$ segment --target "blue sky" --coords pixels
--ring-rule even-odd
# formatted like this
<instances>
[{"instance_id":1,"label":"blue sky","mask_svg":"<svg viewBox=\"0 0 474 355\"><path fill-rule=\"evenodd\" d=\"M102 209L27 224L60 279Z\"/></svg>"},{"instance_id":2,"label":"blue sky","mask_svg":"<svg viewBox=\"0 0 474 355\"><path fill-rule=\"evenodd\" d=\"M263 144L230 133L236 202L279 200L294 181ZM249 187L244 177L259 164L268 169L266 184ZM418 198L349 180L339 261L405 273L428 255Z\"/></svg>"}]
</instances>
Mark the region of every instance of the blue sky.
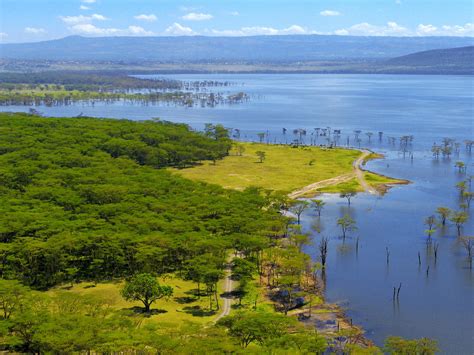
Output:
<instances>
[{"instance_id":1,"label":"blue sky","mask_svg":"<svg viewBox=\"0 0 474 355\"><path fill-rule=\"evenodd\" d=\"M5 42L23 42L44 40L64 37L70 35L97 36L153 36L176 35L238 36L261 35L307 34L365 35L372 36L426 36L431 35L474 36L474 7L471 0L237 0L182 0L0 0L0 41Z\"/></svg>"}]
</instances>

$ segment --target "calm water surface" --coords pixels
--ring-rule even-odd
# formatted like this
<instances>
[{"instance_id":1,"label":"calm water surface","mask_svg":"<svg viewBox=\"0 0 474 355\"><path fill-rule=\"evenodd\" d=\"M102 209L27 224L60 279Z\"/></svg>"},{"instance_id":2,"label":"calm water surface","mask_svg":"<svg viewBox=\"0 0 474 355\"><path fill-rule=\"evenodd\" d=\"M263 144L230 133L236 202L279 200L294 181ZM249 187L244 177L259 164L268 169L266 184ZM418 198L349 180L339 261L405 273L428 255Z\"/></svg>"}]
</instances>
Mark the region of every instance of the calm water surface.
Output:
<instances>
[{"instance_id":1,"label":"calm water surface","mask_svg":"<svg viewBox=\"0 0 474 355\"><path fill-rule=\"evenodd\" d=\"M317 261L317 245L322 235L330 238L327 271L327 300L342 304L353 321L366 329L368 337L380 345L388 334L408 337L430 337L438 340L443 354L474 354L474 271L469 269L466 251L456 237L456 230L451 224L435 233L434 242L440 244L436 263L432 248L425 244L423 220L441 206L459 209L459 194L453 185L466 178L466 174L459 174L454 167L455 161L462 160L468 165L467 174L474 175L474 161L464 148L447 160L434 161L429 150L434 141L440 143L443 137L450 137L462 142L466 139L474 139L473 77L456 76L322 75L173 75L168 77L185 80L217 80L234 82L234 86L216 90L232 92L244 91L251 95L251 100L244 104L211 108L190 108L167 106L126 105L122 103L38 108L45 114L53 116L74 116L82 113L90 116L141 119L156 117L172 121L184 122L201 129L205 122L218 123L242 130L242 139L254 139L257 132L269 132L270 142L292 140L292 128L305 128L309 132L316 127L329 127L342 130L341 142L345 143L347 135L353 138L353 130L362 129L362 146L384 153L387 159L369 162L368 167L377 172L410 180L412 184L393 188L383 197L361 194L354 198L351 207L336 195L323 195L327 205L319 221L310 210L303 217L303 228L313 235L314 244L306 249ZM413 159L400 153L397 146L389 145L386 136L414 135ZM334 220L349 212L357 222L358 230L343 241ZM471 206L471 219L463 228L463 235L474 235L474 214ZM402 283L399 302L392 302L392 288ZM2 107L4 111L27 111L25 107ZM364 134L367 130L375 133L370 144ZM384 131L384 139L379 143L377 131ZM289 129L286 138L281 135L282 127ZM386 247L390 252L390 263L386 264ZM314 232L314 225L320 223L321 233ZM422 265L418 265L417 252L421 253ZM359 250L354 248L359 237Z\"/></svg>"}]
</instances>

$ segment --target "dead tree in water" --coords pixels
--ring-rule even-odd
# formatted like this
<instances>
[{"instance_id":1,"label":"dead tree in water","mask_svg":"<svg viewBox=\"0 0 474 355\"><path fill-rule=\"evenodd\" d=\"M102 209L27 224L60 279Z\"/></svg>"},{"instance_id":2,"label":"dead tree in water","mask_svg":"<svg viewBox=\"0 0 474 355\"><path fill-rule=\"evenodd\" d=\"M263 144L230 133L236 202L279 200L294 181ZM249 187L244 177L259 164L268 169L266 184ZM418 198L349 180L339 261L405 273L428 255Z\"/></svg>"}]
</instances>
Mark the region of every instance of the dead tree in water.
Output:
<instances>
[{"instance_id":1,"label":"dead tree in water","mask_svg":"<svg viewBox=\"0 0 474 355\"><path fill-rule=\"evenodd\" d=\"M319 244L320 259L321 259L322 268L324 271L325 267L327 258L328 249L328 245L329 239L325 237L322 237L321 241Z\"/></svg>"}]
</instances>

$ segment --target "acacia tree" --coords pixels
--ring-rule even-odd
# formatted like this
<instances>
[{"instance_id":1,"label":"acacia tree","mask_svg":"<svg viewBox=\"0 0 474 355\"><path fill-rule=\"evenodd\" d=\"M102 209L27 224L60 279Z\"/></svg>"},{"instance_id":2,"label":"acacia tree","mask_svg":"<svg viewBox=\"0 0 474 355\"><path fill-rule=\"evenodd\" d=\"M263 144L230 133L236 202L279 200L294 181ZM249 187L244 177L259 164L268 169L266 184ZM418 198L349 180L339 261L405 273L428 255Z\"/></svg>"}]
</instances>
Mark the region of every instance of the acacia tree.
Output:
<instances>
[{"instance_id":1,"label":"acacia tree","mask_svg":"<svg viewBox=\"0 0 474 355\"><path fill-rule=\"evenodd\" d=\"M449 220L455 224L457 229L457 234L459 238L461 235L461 229L463 224L468 220L468 216L466 212L460 211L454 211L451 215L449 219Z\"/></svg>"},{"instance_id":2,"label":"acacia tree","mask_svg":"<svg viewBox=\"0 0 474 355\"><path fill-rule=\"evenodd\" d=\"M427 338L408 340L398 337L388 337L385 341L384 348L384 352L388 354L411 354L430 355L434 355L438 350L437 342L431 339Z\"/></svg>"},{"instance_id":3,"label":"acacia tree","mask_svg":"<svg viewBox=\"0 0 474 355\"><path fill-rule=\"evenodd\" d=\"M462 198L462 196L466 190L467 188L466 182L464 181L462 181L456 184L456 188L457 188L461 196Z\"/></svg>"},{"instance_id":4,"label":"acacia tree","mask_svg":"<svg viewBox=\"0 0 474 355\"><path fill-rule=\"evenodd\" d=\"M321 215L321 213L325 205L325 202L322 200L318 199L314 199L312 200L313 204L313 207L317 213L319 218Z\"/></svg>"},{"instance_id":5,"label":"acacia tree","mask_svg":"<svg viewBox=\"0 0 474 355\"><path fill-rule=\"evenodd\" d=\"M256 151L256 154L259 159L259 162L262 163L264 162L262 161L264 161L266 157L266 153L263 151Z\"/></svg>"},{"instance_id":6,"label":"acacia tree","mask_svg":"<svg viewBox=\"0 0 474 355\"><path fill-rule=\"evenodd\" d=\"M464 171L465 171L465 163L461 161L457 161L455 164L455 167L458 168L458 172L461 173Z\"/></svg>"},{"instance_id":7,"label":"acacia tree","mask_svg":"<svg viewBox=\"0 0 474 355\"><path fill-rule=\"evenodd\" d=\"M132 277L125 285L121 292L123 298L129 301L141 301L145 308L145 312L149 313L151 304L157 300L163 298L169 298L173 293L172 287L163 285L162 287L157 279L150 274L145 273L143 274L138 274Z\"/></svg>"},{"instance_id":8,"label":"acacia tree","mask_svg":"<svg viewBox=\"0 0 474 355\"><path fill-rule=\"evenodd\" d=\"M349 207L351 203L351 198L357 195L356 191L352 190L347 190L342 192L341 191L340 197L342 198L346 198L348 202Z\"/></svg>"},{"instance_id":9,"label":"acacia tree","mask_svg":"<svg viewBox=\"0 0 474 355\"><path fill-rule=\"evenodd\" d=\"M20 306L22 301L25 297L28 291L28 288L22 285L16 280L0 280L0 317L6 320L10 318L11 314Z\"/></svg>"},{"instance_id":10,"label":"acacia tree","mask_svg":"<svg viewBox=\"0 0 474 355\"><path fill-rule=\"evenodd\" d=\"M429 230L433 230L433 226L435 225L436 221L436 219L434 215L431 215L425 219L424 223L428 228Z\"/></svg>"},{"instance_id":11,"label":"acacia tree","mask_svg":"<svg viewBox=\"0 0 474 355\"><path fill-rule=\"evenodd\" d=\"M290 208L290 211L294 213L297 217L297 223L300 224L300 222L301 214L310 206L309 202L302 200L298 200L297 202L296 200Z\"/></svg>"},{"instance_id":12,"label":"acacia tree","mask_svg":"<svg viewBox=\"0 0 474 355\"><path fill-rule=\"evenodd\" d=\"M462 197L465 202L467 206L467 208L470 208L470 203L471 205L472 200L474 197L474 192L466 191L465 191L462 196Z\"/></svg>"},{"instance_id":13,"label":"acacia tree","mask_svg":"<svg viewBox=\"0 0 474 355\"><path fill-rule=\"evenodd\" d=\"M342 217L337 220L337 225L340 226L342 234L343 234L343 239L347 238L346 237L347 232L349 232L357 229L355 220L350 216L350 215L346 214Z\"/></svg>"},{"instance_id":14,"label":"acacia tree","mask_svg":"<svg viewBox=\"0 0 474 355\"><path fill-rule=\"evenodd\" d=\"M236 146L236 151L238 156L242 156L245 151L245 147L242 145L240 144Z\"/></svg>"},{"instance_id":15,"label":"acacia tree","mask_svg":"<svg viewBox=\"0 0 474 355\"><path fill-rule=\"evenodd\" d=\"M445 226L447 220L451 214L451 210L449 208L445 207L438 207L436 211L436 213L440 216L442 225Z\"/></svg>"}]
</instances>

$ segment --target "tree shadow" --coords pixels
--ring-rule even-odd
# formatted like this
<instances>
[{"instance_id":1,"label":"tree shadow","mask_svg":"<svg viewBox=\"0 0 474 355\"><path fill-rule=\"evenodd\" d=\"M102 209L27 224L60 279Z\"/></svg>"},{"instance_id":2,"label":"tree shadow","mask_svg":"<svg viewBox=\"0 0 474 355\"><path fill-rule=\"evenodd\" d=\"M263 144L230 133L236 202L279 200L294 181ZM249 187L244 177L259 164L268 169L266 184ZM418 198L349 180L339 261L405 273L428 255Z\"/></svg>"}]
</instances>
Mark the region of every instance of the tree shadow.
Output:
<instances>
[{"instance_id":1,"label":"tree shadow","mask_svg":"<svg viewBox=\"0 0 474 355\"><path fill-rule=\"evenodd\" d=\"M148 318L154 315L163 314L163 313L167 313L169 311L162 309L152 309L148 312L145 311L144 307L135 306L133 307L125 309L131 314L129 315L143 315L143 316Z\"/></svg>"},{"instance_id":2,"label":"tree shadow","mask_svg":"<svg viewBox=\"0 0 474 355\"><path fill-rule=\"evenodd\" d=\"M189 296L186 296L182 297L174 297L174 299L177 303L182 304L187 304L195 302L199 299L198 298L194 296L190 297Z\"/></svg>"},{"instance_id":3,"label":"tree shadow","mask_svg":"<svg viewBox=\"0 0 474 355\"><path fill-rule=\"evenodd\" d=\"M210 310L201 308L201 306L197 305L196 306L192 306L184 307L183 310L185 313L190 314L195 317L205 317L214 315L217 312L214 310Z\"/></svg>"}]
</instances>

